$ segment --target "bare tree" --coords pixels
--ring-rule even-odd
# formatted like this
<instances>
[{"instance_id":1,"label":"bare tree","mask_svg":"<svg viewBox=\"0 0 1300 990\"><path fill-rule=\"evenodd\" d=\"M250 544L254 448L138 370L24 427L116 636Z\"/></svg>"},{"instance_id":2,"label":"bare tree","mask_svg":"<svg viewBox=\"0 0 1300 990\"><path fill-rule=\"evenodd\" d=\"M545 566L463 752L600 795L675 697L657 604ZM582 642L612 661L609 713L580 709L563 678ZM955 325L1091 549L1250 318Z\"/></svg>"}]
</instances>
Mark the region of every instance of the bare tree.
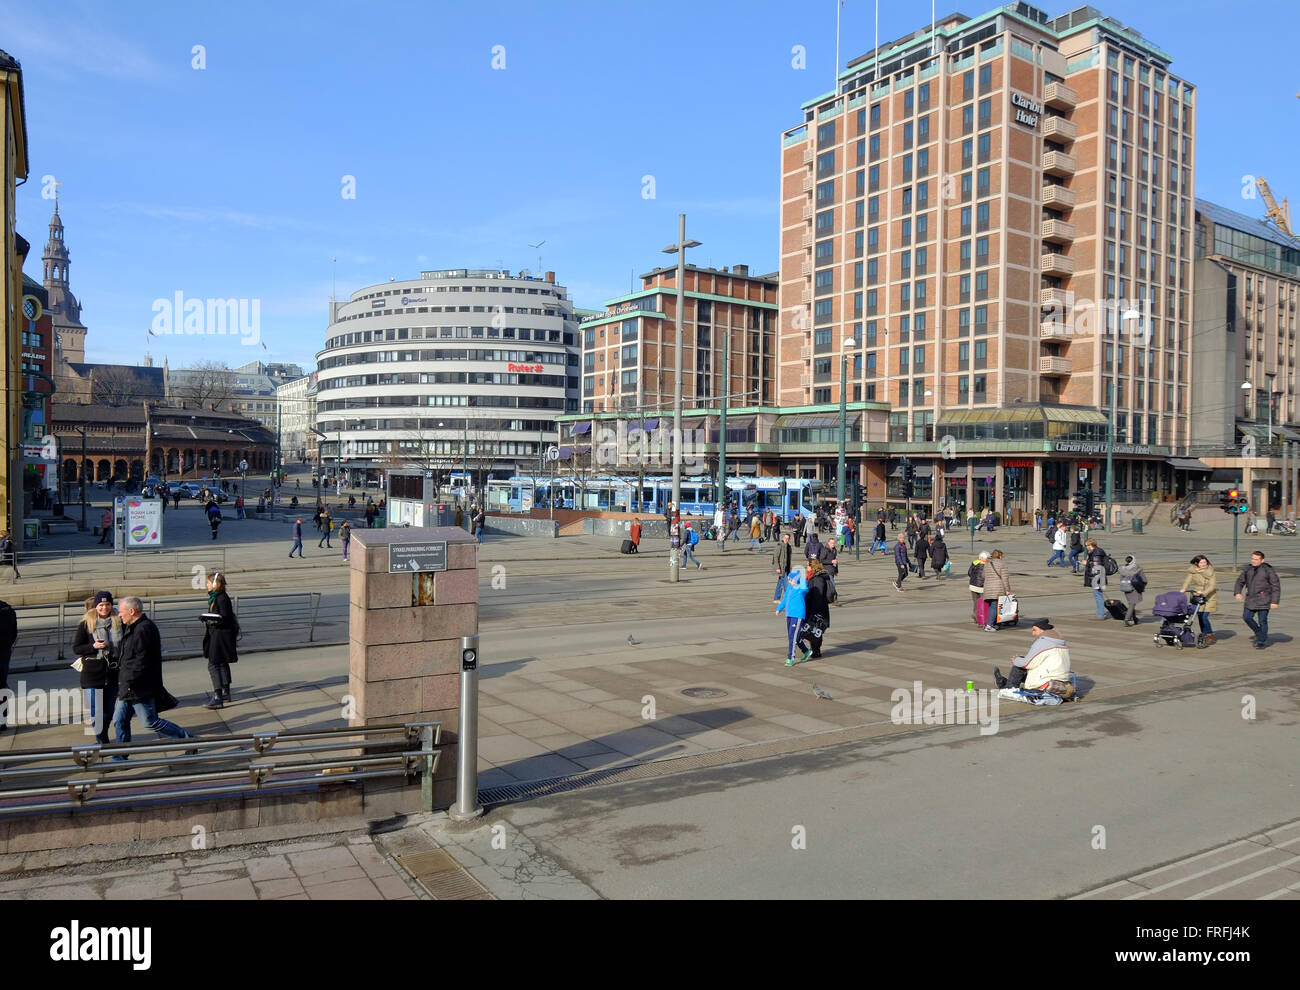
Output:
<instances>
[{"instance_id":1,"label":"bare tree","mask_svg":"<svg viewBox=\"0 0 1300 990\"><path fill-rule=\"evenodd\" d=\"M91 384L90 395L92 403L120 407L124 407L134 405L146 399L157 398L155 384L131 367L118 365L94 367L91 372Z\"/></svg>"},{"instance_id":2,"label":"bare tree","mask_svg":"<svg viewBox=\"0 0 1300 990\"><path fill-rule=\"evenodd\" d=\"M181 400L198 408L210 408L219 410L234 397L236 388L236 377L225 362L205 360L180 373L175 373L179 379L173 390L173 400Z\"/></svg>"}]
</instances>

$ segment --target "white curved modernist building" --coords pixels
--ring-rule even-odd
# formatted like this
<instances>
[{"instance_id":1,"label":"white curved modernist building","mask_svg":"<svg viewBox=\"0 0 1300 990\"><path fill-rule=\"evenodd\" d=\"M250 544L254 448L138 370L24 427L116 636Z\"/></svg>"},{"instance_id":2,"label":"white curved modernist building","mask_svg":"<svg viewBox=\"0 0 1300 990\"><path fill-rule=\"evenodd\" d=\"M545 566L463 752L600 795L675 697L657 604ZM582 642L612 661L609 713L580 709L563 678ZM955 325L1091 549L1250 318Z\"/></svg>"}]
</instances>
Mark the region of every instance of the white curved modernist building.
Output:
<instances>
[{"instance_id":1,"label":"white curved modernist building","mask_svg":"<svg viewBox=\"0 0 1300 990\"><path fill-rule=\"evenodd\" d=\"M318 355L317 427L323 468L327 475L340 468L351 483L375 478L393 468L427 468L443 473L469 468L479 486L488 477L537 470L546 445L556 442L555 416L578 409L579 391L577 316L564 288L555 284L553 271L542 278L491 270L459 269L423 272L418 280L385 283L357 290L348 300L333 303L325 348Z\"/></svg>"}]
</instances>

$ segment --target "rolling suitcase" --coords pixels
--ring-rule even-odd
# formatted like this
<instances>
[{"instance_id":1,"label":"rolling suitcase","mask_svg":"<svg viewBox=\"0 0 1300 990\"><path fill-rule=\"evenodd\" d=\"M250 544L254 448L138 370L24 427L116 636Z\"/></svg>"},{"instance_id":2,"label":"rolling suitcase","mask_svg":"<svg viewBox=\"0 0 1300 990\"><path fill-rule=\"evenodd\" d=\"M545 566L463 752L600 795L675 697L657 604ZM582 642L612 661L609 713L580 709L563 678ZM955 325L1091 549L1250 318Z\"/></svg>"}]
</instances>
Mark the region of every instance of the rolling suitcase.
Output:
<instances>
[{"instance_id":1,"label":"rolling suitcase","mask_svg":"<svg viewBox=\"0 0 1300 990\"><path fill-rule=\"evenodd\" d=\"M988 625L989 600L980 597L976 603L976 624L982 627Z\"/></svg>"},{"instance_id":2,"label":"rolling suitcase","mask_svg":"<svg viewBox=\"0 0 1300 990\"><path fill-rule=\"evenodd\" d=\"M1018 601L1014 595L1003 595L997 599L995 625L1018 625Z\"/></svg>"},{"instance_id":3,"label":"rolling suitcase","mask_svg":"<svg viewBox=\"0 0 1300 990\"><path fill-rule=\"evenodd\" d=\"M634 542L628 538L622 541L620 553L625 554L631 554L634 548Z\"/></svg>"},{"instance_id":4,"label":"rolling suitcase","mask_svg":"<svg viewBox=\"0 0 1300 990\"><path fill-rule=\"evenodd\" d=\"M1126 602L1117 600L1106 600L1104 604L1107 611L1113 619L1123 621L1127 616L1128 606Z\"/></svg>"}]
</instances>

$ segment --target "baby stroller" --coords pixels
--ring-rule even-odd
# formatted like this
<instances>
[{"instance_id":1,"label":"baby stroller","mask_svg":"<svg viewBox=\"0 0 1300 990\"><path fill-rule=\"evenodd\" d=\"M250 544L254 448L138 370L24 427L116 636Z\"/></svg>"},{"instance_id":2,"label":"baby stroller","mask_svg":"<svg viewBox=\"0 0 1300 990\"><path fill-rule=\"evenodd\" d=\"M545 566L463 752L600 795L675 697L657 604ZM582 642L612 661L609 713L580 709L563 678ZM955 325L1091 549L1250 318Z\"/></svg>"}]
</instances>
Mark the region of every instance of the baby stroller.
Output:
<instances>
[{"instance_id":1,"label":"baby stroller","mask_svg":"<svg viewBox=\"0 0 1300 990\"><path fill-rule=\"evenodd\" d=\"M1157 595L1152 614L1162 619L1161 627L1153 637L1156 647L1171 645L1180 650L1187 646L1205 647L1204 636L1194 630L1198 605L1204 604L1205 598L1199 595L1189 596L1182 592L1170 592Z\"/></svg>"}]
</instances>

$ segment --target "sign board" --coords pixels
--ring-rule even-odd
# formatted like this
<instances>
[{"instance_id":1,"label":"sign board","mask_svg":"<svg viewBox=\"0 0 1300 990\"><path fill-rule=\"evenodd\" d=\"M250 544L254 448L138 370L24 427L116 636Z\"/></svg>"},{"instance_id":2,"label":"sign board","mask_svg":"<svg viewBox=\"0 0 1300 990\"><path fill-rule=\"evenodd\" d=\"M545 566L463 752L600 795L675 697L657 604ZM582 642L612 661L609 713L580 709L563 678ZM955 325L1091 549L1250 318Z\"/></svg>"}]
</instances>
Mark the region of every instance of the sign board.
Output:
<instances>
[{"instance_id":1,"label":"sign board","mask_svg":"<svg viewBox=\"0 0 1300 990\"><path fill-rule=\"evenodd\" d=\"M560 458L560 449L556 446L552 445L547 448L545 456L547 461L557 462Z\"/></svg>"},{"instance_id":2,"label":"sign board","mask_svg":"<svg viewBox=\"0 0 1300 990\"><path fill-rule=\"evenodd\" d=\"M447 545L445 541L427 541L408 543L389 543L389 573L403 573L433 571L445 571L447 567L446 555Z\"/></svg>"},{"instance_id":3,"label":"sign board","mask_svg":"<svg viewBox=\"0 0 1300 990\"><path fill-rule=\"evenodd\" d=\"M124 547L128 549L162 546L162 509L160 500L153 498L127 497L119 496L116 502L118 524Z\"/></svg>"},{"instance_id":4,"label":"sign board","mask_svg":"<svg viewBox=\"0 0 1300 990\"><path fill-rule=\"evenodd\" d=\"M32 460L46 459L46 447L42 444L22 444L22 455L25 459Z\"/></svg>"},{"instance_id":5,"label":"sign board","mask_svg":"<svg viewBox=\"0 0 1300 990\"><path fill-rule=\"evenodd\" d=\"M533 495L531 491L526 491L522 493L521 499L522 511L526 513L531 511L533 507Z\"/></svg>"},{"instance_id":6,"label":"sign board","mask_svg":"<svg viewBox=\"0 0 1300 990\"><path fill-rule=\"evenodd\" d=\"M1080 481L1086 481L1088 477L1088 469L1084 468L1080 468L1079 473L1079 477Z\"/></svg>"}]
</instances>

